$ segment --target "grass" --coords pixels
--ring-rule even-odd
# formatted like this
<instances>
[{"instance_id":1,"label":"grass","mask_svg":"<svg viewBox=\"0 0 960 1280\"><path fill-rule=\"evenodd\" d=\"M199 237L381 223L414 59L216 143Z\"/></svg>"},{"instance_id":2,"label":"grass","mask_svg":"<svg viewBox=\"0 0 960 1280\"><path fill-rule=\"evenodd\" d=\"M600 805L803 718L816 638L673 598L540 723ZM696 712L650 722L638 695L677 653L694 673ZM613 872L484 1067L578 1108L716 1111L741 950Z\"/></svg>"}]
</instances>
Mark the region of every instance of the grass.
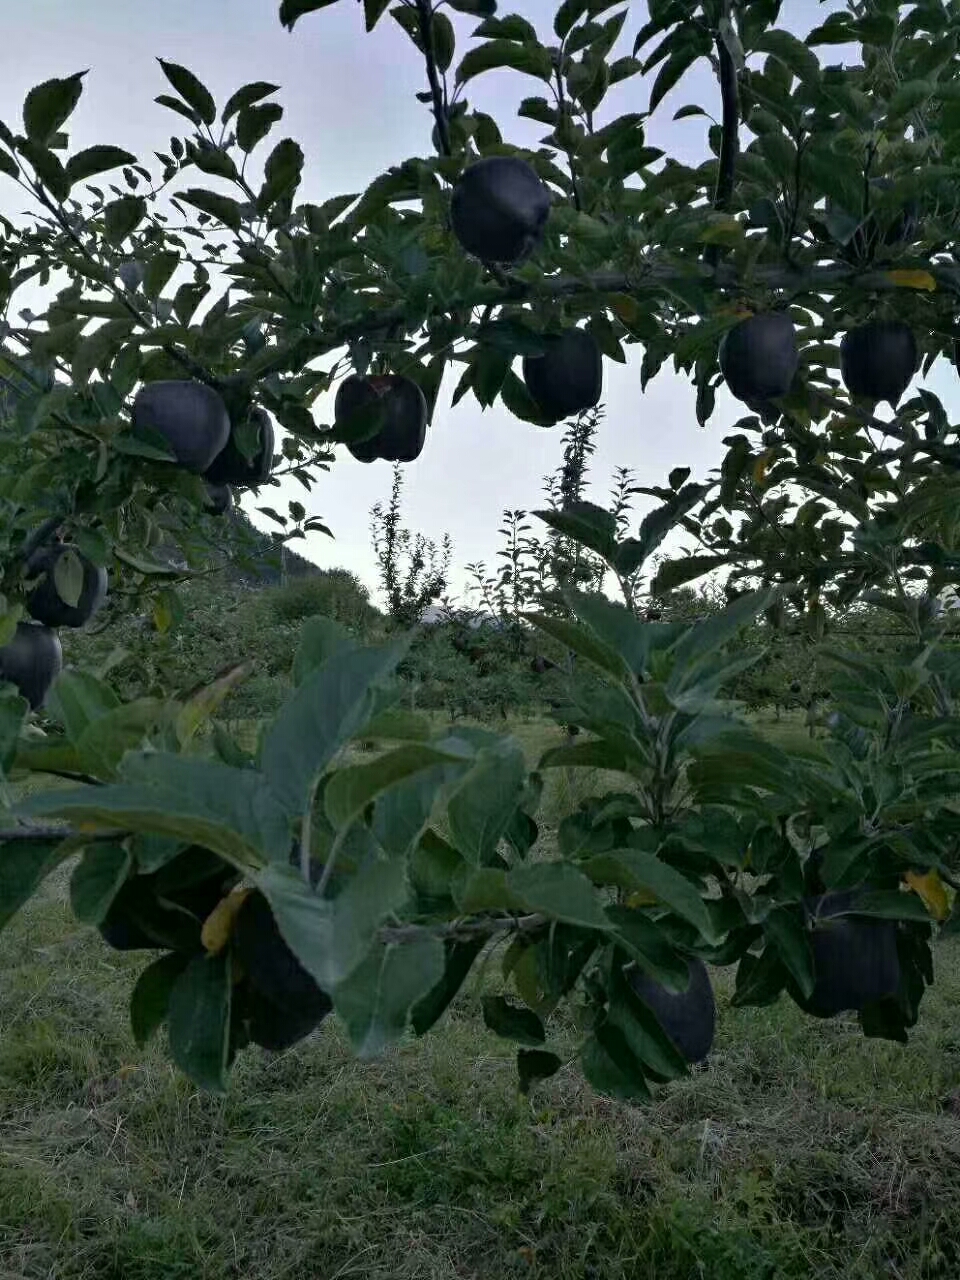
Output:
<instances>
[{"instance_id":1,"label":"grass","mask_svg":"<svg viewBox=\"0 0 960 1280\"><path fill-rule=\"evenodd\" d=\"M937 978L907 1047L863 1039L852 1017L822 1023L807 1019L786 999L767 1009L731 1009L732 973L717 971L718 1040L708 1065L637 1110L595 1096L572 1064L525 1100L517 1094L511 1048L485 1030L469 989L434 1032L371 1063L355 1063L333 1021L285 1055L247 1052L222 1100L199 1095L166 1061L160 1044L138 1052L127 1029L126 1000L143 958L112 953L70 917L61 872L0 937L0 1280L281 1280L365 1277L369 1280L627 1280L654 1275L660 1280L928 1279L960 1275L960 1091L960 941L943 941L936 951ZM517 730L532 757L554 731L530 723ZM555 1040L572 1053L572 1031L562 1024ZM778 733L803 733L802 726L781 722ZM555 787L576 785L558 772Z\"/></svg>"}]
</instances>

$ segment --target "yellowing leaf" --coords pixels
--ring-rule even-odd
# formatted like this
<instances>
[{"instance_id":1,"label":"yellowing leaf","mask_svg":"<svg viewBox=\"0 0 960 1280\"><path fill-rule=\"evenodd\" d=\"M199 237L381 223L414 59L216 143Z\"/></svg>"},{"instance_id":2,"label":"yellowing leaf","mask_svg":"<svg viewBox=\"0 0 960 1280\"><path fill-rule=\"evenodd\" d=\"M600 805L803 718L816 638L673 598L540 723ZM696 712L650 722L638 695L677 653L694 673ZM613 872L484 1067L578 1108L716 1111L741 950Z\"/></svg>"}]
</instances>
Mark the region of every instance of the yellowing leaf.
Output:
<instances>
[{"instance_id":1,"label":"yellowing leaf","mask_svg":"<svg viewBox=\"0 0 960 1280\"><path fill-rule=\"evenodd\" d=\"M641 309L636 299L628 295L617 295L611 301L611 308L621 321L629 325L641 317Z\"/></svg>"},{"instance_id":2,"label":"yellowing leaf","mask_svg":"<svg viewBox=\"0 0 960 1280\"><path fill-rule=\"evenodd\" d=\"M919 269L895 269L887 272L887 278L898 287L909 288L917 290L934 291L938 288L935 278L927 271Z\"/></svg>"},{"instance_id":3,"label":"yellowing leaf","mask_svg":"<svg viewBox=\"0 0 960 1280\"><path fill-rule=\"evenodd\" d=\"M625 905L632 909L656 904L657 900L656 896L649 891L639 890L630 894L625 901Z\"/></svg>"},{"instance_id":4,"label":"yellowing leaf","mask_svg":"<svg viewBox=\"0 0 960 1280\"><path fill-rule=\"evenodd\" d=\"M217 954L225 948L230 939L235 919L244 900L251 890L246 887L237 887L221 900L206 919L202 927L201 940L206 950L212 954Z\"/></svg>"},{"instance_id":5,"label":"yellowing leaf","mask_svg":"<svg viewBox=\"0 0 960 1280\"><path fill-rule=\"evenodd\" d=\"M946 889L937 870L931 870L923 874L910 871L906 873L904 878L907 885L919 895L930 913L936 920L943 921L949 915L950 905Z\"/></svg>"},{"instance_id":6,"label":"yellowing leaf","mask_svg":"<svg viewBox=\"0 0 960 1280\"><path fill-rule=\"evenodd\" d=\"M755 462L752 473L753 482L758 485L762 485L764 481L769 465L775 458L777 454L777 450L772 448L765 451Z\"/></svg>"}]
</instances>

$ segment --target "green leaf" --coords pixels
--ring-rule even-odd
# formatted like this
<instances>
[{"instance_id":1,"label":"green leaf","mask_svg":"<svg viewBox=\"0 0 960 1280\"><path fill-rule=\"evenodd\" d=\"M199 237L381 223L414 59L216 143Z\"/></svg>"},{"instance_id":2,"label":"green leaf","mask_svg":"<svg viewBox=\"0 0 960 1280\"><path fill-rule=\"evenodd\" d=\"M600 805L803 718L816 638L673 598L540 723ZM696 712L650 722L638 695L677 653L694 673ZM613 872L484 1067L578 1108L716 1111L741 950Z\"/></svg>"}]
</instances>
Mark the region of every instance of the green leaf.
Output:
<instances>
[{"instance_id":1,"label":"green leaf","mask_svg":"<svg viewBox=\"0 0 960 1280\"><path fill-rule=\"evenodd\" d=\"M444 945L445 954L443 975L435 985L412 1006L410 1017L411 1027L416 1035L421 1036L434 1026L460 990L477 956L485 945L485 939L447 940Z\"/></svg>"},{"instance_id":2,"label":"green leaf","mask_svg":"<svg viewBox=\"0 0 960 1280\"><path fill-rule=\"evenodd\" d=\"M300 816L306 804L308 793L315 779L342 746L354 736L369 717L374 705L374 690L390 676L408 648L411 639L407 637L386 646L339 650L309 675L281 708L264 740L261 763L270 786L279 801L291 815Z\"/></svg>"},{"instance_id":3,"label":"green leaf","mask_svg":"<svg viewBox=\"0 0 960 1280\"><path fill-rule=\"evenodd\" d=\"M0 149L0 171L15 179L19 178L19 167L14 157L7 151Z\"/></svg>"},{"instance_id":4,"label":"green leaf","mask_svg":"<svg viewBox=\"0 0 960 1280\"><path fill-rule=\"evenodd\" d=\"M650 853L637 849L620 849L591 858L584 866L585 873L595 883L601 885L613 885L632 892L645 890L670 909L696 927L703 938L710 942L719 941L704 901L695 885L679 872Z\"/></svg>"},{"instance_id":5,"label":"green leaf","mask_svg":"<svg viewBox=\"0 0 960 1280\"><path fill-rule=\"evenodd\" d=\"M522 749L516 739L504 738L478 750L474 763L450 799L447 813L451 841L470 862L480 866L491 859L515 812L526 782L526 765Z\"/></svg>"},{"instance_id":6,"label":"green leaf","mask_svg":"<svg viewBox=\"0 0 960 1280\"><path fill-rule=\"evenodd\" d=\"M279 86L266 82L253 82L239 88L228 100L221 115L221 122L225 124L237 113L279 90Z\"/></svg>"},{"instance_id":7,"label":"green leaf","mask_svg":"<svg viewBox=\"0 0 960 1280\"><path fill-rule=\"evenodd\" d=\"M204 189L191 188L176 194L178 199L208 214L232 229L238 232L242 224L243 214L238 200Z\"/></svg>"},{"instance_id":8,"label":"green leaf","mask_svg":"<svg viewBox=\"0 0 960 1280\"><path fill-rule=\"evenodd\" d=\"M609 563L613 563L617 549L615 517L612 513L590 502L581 501L569 504L561 511L546 509L531 512L557 532L594 551Z\"/></svg>"},{"instance_id":9,"label":"green leaf","mask_svg":"<svg viewBox=\"0 0 960 1280\"><path fill-rule=\"evenodd\" d=\"M773 604L780 595L778 588L770 587L742 595L720 612L695 624L676 641L672 649L676 664L667 688L678 691L693 683L702 661L712 656L725 644L735 638L743 626L749 625L762 612Z\"/></svg>"},{"instance_id":10,"label":"green leaf","mask_svg":"<svg viewBox=\"0 0 960 1280\"><path fill-rule=\"evenodd\" d=\"M527 1045L536 1047L545 1043L546 1035L542 1021L533 1011L526 1007L510 1004L503 996L484 996L481 1001L484 1022L488 1028L500 1036Z\"/></svg>"},{"instance_id":11,"label":"green leaf","mask_svg":"<svg viewBox=\"0 0 960 1280\"><path fill-rule=\"evenodd\" d=\"M115 245L119 245L138 225L146 215L148 202L141 196L125 195L107 204L103 211L106 231L109 238Z\"/></svg>"},{"instance_id":12,"label":"green leaf","mask_svg":"<svg viewBox=\"0 0 960 1280\"><path fill-rule=\"evenodd\" d=\"M451 8L458 12L473 16L488 17L495 13L497 7L496 0L448 0Z\"/></svg>"},{"instance_id":13,"label":"green leaf","mask_svg":"<svg viewBox=\"0 0 960 1280\"><path fill-rule=\"evenodd\" d=\"M92 370L108 366L132 334L134 322L129 318L106 321L79 343L73 355L72 364L73 381L76 387L87 387ZM55 564L55 575L67 556L61 556Z\"/></svg>"},{"instance_id":14,"label":"green leaf","mask_svg":"<svg viewBox=\"0 0 960 1280\"><path fill-rule=\"evenodd\" d=\"M623 906L613 905L606 908L611 932L621 946L649 975L673 992L685 991L689 983L689 968L687 962L677 953L669 939L656 923L641 911Z\"/></svg>"},{"instance_id":15,"label":"green leaf","mask_svg":"<svg viewBox=\"0 0 960 1280\"><path fill-rule=\"evenodd\" d=\"M182 952L171 952L156 959L142 971L132 991L130 1005L131 1030L138 1047L144 1047L167 1018L172 991L177 981L190 961L189 954Z\"/></svg>"},{"instance_id":16,"label":"green leaf","mask_svg":"<svg viewBox=\"0 0 960 1280\"><path fill-rule=\"evenodd\" d=\"M562 1067L562 1060L554 1053L542 1050L520 1048L517 1053L517 1064L520 1092L524 1095L528 1094L532 1085L538 1081L551 1077Z\"/></svg>"},{"instance_id":17,"label":"green leaf","mask_svg":"<svg viewBox=\"0 0 960 1280\"><path fill-rule=\"evenodd\" d=\"M69 194L70 185L64 166L52 150L47 149L32 139L27 139L20 144L20 152L32 165L41 183L58 201L65 201ZM83 259L83 274L96 279L99 268L96 264Z\"/></svg>"},{"instance_id":18,"label":"green leaf","mask_svg":"<svg viewBox=\"0 0 960 1280\"><path fill-rule=\"evenodd\" d=\"M11 839L0 842L0 929L4 928L17 911L30 899L42 882L67 856L62 850L64 844L62 840Z\"/></svg>"},{"instance_id":19,"label":"green leaf","mask_svg":"<svg viewBox=\"0 0 960 1280\"><path fill-rule=\"evenodd\" d=\"M450 887L452 896L458 908L465 914L498 910L511 911L522 908L524 904L508 888L506 871L493 867L471 868L467 863L452 876Z\"/></svg>"},{"instance_id":20,"label":"green leaf","mask_svg":"<svg viewBox=\"0 0 960 1280\"><path fill-rule=\"evenodd\" d=\"M299 18L307 14L322 9L335 2L335 0L282 0L280 7L280 22L291 32Z\"/></svg>"},{"instance_id":21,"label":"green leaf","mask_svg":"<svg viewBox=\"0 0 960 1280\"><path fill-rule=\"evenodd\" d=\"M368 804L394 787L428 770L435 770L437 766L458 765L465 769L471 758L424 744L403 745L384 754L370 763L342 768L333 773L324 790L324 805L327 816L334 827L345 827L361 815ZM434 775L432 791L439 789L448 774L445 768ZM411 837L410 843L419 835L419 827Z\"/></svg>"},{"instance_id":22,"label":"green leaf","mask_svg":"<svg viewBox=\"0 0 960 1280\"><path fill-rule=\"evenodd\" d=\"M304 967L324 990L333 993L363 961L370 949L377 929L387 916L400 910L408 899L409 889L403 860L373 861L355 873L335 899L321 898L290 866L276 865L268 867L256 877L258 885L269 901L281 935Z\"/></svg>"},{"instance_id":23,"label":"green leaf","mask_svg":"<svg viewBox=\"0 0 960 1280\"><path fill-rule=\"evenodd\" d=\"M608 992L609 1002L606 1027L616 1028L634 1058L653 1072L667 1080L676 1079L686 1074L687 1068L685 1060L669 1038L654 1013L635 992L619 966L613 965Z\"/></svg>"},{"instance_id":24,"label":"green leaf","mask_svg":"<svg viewBox=\"0 0 960 1280\"><path fill-rule=\"evenodd\" d=\"M211 1092L226 1092L230 1039L230 1014L232 990L230 952L226 950L216 955L196 955L175 981L170 992L167 1020L171 1056L178 1067L198 1086Z\"/></svg>"},{"instance_id":25,"label":"green leaf","mask_svg":"<svg viewBox=\"0 0 960 1280\"><path fill-rule=\"evenodd\" d=\"M774 946L766 946L759 957L749 952L741 957L737 970L735 991L730 1003L735 1007L755 1006L760 1007L771 1004L777 1000L786 982L787 972L781 960L779 951Z\"/></svg>"},{"instance_id":26,"label":"green leaf","mask_svg":"<svg viewBox=\"0 0 960 1280\"><path fill-rule=\"evenodd\" d=\"M0 768L5 774L13 767L20 747L20 734L30 704L13 689L9 689L5 692L0 692Z\"/></svg>"},{"instance_id":27,"label":"green leaf","mask_svg":"<svg viewBox=\"0 0 960 1280\"><path fill-rule=\"evenodd\" d=\"M275 202L284 197L291 197L299 184L304 161L303 153L299 145L292 139L283 139L272 151L266 161L264 169L265 180L257 197L257 208L262 213L267 212Z\"/></svg>"},{"instance_id":28,"label":"green leaf","mask_svg":"<svg viewBox=\"0 0 960 1280\"><path fill-rule=\"evenodd\" d=\"M630 682L630 671L618 653L599 640L585 627L561 618L550 615L524 613L522 617L609 676L619 683Z\"/></svg>"},{"instance_id":29,"label":"green leaf","mask_svg":"<svg viewBox=\"0 0 960 1280\"><path fill-rule=\"evenodd\" d=\"M242 151L249 154L269 132L272 126L282 118L283 108L277 103L268 103L257 106L249 106L240 111L237 120L236 132L237 142Z\"/></svg>"},{"instance_id":30,"label":"green leaf","mask_svg":"<svg viewBox=\"0 0 960 1280\"><path fill-rule=\"evenodd\" d=\"M798 910L787 907L779 907L770 912L763 922L764 934L773 945L785 967L796 982L805 998L809 998L813 991L815 983L813 956L808 936Z\"/></svg>"},{"instance_id":31,"label":"green leaf","mask_svg":"<svg viewBox=\"0 0 960 1280\"><path fill-rule=\"evenodd\" d=\"M23 110L24 126L28 139L42 145L46 145L72 113L82 94L84 71L63 79L51 79L30 90L25 99Z\"/></svg>"},{"instance_id":32,"label":"green leaf","mask_svg":"<svg viewBox=\"0 0 960 1280\"><path fill-rule=\"evenodd\" d=\"M120 782L106 786L77 788L35 795L22 801L17 810L27 815L52 814L110 829L132 830L179 837L214 851L235 865L254 869L267 862L288 858L291 840L289 820L258 773L212 761L160 752L130 752L123 758Z\"/></svg>"},{"instance_id":33,"label":"green leaf","mask_svg":"<svg viewBox=\"0 0 960 1280\"><path fill-rule=\"evenodd\" d=\"M441 73L445 73L452 62L455 50L455 36L454 29L450 21L442 11L434 10L431 22L434 52L437 66Z\"/></svg>"},{"instance_id":34,"label":"green leaf","mask_svg":"<svg viewBox=\"0 0 960 1280\"><path fill-rule=\"evenodd\" d=\"M296 685L302 684L305 678L334 654L342 650L357 649L357 643L340 623L328 617L318 615L309 618L303 623L293 665L293 678Z\"/></svg>"},{"instance_id":35,"label":"green leaf","mask_svg":"<svg viewBox=\"0 0 960 1280\"><path fill-rule=\"evenodd\" d=\"M209 91L195 75L180 65L157 58L164 74L173 87L190 107L196 112L202 122L211 126L216 118L216 109L214 100Z\"/></svg>"},{"instance_id":36,"label":"green leaf","mask_svg":"<svg viewBox=\"0 0 960 1280\"><path fill-rule=\"evenodd\" d=\"M759 35L754 44L754 50L771 54L786 67L804 84L818 84L820 77L820 68L818 59L807 45L785 29L771 27Z\"/></svg>"},{"instance_id":37,"label":"green leaf","mask_svg":"<svg viewBox=\"0 0 960 1280\"><path fill-rule=\"evenodd\" d=\"M505 882L508 892L529 911L541 913L551 918L584 927L608 931L609 925L601 899L585 875L572 864L560 862L544 862L516 867L506 873Z\"/></svg>"},{"instance_id":38,"label":"green leaf","mask_svg":"<svg viewBox=\"0 0 960 1280\"><path fill-rule=\"evenodd\" d=\"M456 73L456 83L461 84L490 69L506 67L531 75L548 82L552 73L552 65L548 51L543 46L518 44L510 40L493 39L471 50L461 60Z\"/></svg>"},{"instance_id":39,"label":"green leaf","mask_svg":"<svg viewBox=\"0 0 960 1280\"><path fill-rule=\"evenodd\" d=\"M444 949L440 939L424 936L409 942L384 944L378 943L348 978L337 987L333 995L335 1010L345 1024L354 1052L362 1059L373 1057L400 1039L406 1028L411 1011L444 977Z\"/></svg>"},{"instance_id":40,"label":"green leaf","mask_svg":"<svg viewBox=\"0 0 960 1280\"><path fill-rule=\"evenodd\" d=\"M650 585L650 592L652 596L664 595L687 583L696 579L729 562L729 557L725 555L690 555L678 559L662 561Z\"/></svg>"},{"instance_id":41,"label":"green leaf","mask_svg":"<svg viewBox=\"0 0 960 1280\"><path fill-rule=\"evenodd\" d=\"M661 101L678 82L686 72L701 55L702 51L694 45L682 46L666 60L660 68L651 89L648 111L651 115Z\"/></svg>"},{"instance_id":42,"label":"green leaf","mask_svg":"<svg viewBox=\"0 0 960 1280\"><path fill-rule=\"evenodd\" d=\"M62 672L48 695L46 706L50 714L63 725L69 741L76 746L89 726L121 705L119 700L109 685L89 673L79 670L69 669Z\"/></svg>"},{"instance_id":43,"label":"green leaf","mask_svg":"<svg viewBox=\"0 0 960 1280\"><path fill-rule=\"evenodd\" d=\"M554 20L554 33L562 42L571 29L587 11L589 6L588 0L563 0L556 12Z\"/></svg>"},{"instance_id":44,"label":"green leaf","mask_svg":"<svg viewBox=\"0 0 960 1280\"><path fill-rule=\"evenodd\" d=\"M390 0L364 0L365 27L367 32L372 31L390 3Z\"/></svg>"},{"instance_id":45,"label":"green leaf","mask_svg":"<svg viewBox=\"0 0 960 1280\"><path fill-rule=\"evenodd\" d=\"M616 1028L607 1026L598 1029L586 1042L581 1052L581 1064L586 1080L601 1094L626 1101L648 1101L651 1095L640 1065L628 1047L622 1033Z\"/></svg>"},{"instance_id":46,"label":"green leaf","mask_svg":"<svg viewBox=\"0 0 960 1280\"><path fill-rule=\"evenodd\" d=\"M872 890L858 894L850 913L875 917L908 920L913 920L929 923L930 919L929 911L920 897L914 893L897 890Z\"/></svg>"},{"instance_id":47,"label":"green leaf","mask_svg":"<svg viewBox=\"0 0 960 1280\"><path fill-rule=\"evenodd\" d=\"M66 173L71 185L88 179L100 173L123 166L137 164L137 157L121 148L107 145L98 145L83 150L70 157L66 165Z\"/></svg>"},{"instance_id":48,"label":"green leaf","mask_svg":"<svg viewBox=\"0 0 960 1280\"><path fill-rule=\"evenodd\" d=\"M98 842L88 846L73 871L70 883L70 902L75 916L82 924L97 925L104 919L114 899L130 873L133 861L129 850L120 842Z\"/></svg>"}]
</instances>

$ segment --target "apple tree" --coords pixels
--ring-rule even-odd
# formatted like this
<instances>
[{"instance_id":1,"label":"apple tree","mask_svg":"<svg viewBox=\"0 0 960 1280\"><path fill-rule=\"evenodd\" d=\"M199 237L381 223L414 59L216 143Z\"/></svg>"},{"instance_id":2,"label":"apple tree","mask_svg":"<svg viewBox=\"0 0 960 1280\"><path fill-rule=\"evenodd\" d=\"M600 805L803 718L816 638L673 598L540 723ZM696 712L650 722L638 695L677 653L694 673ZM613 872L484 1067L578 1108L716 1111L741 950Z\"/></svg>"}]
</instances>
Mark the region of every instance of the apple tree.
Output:
<instances>
[{"instance_id":1,"label":"apple tree","mask_svg":"<svg viewBox=\"0 0 960 1280\"><path fill-rule=\"evenodd\" d=\"M71 154L65 127L81 96L82 75L40 84L25 100L22 132L0 126L0 170L35 200L37 217L3 224L5 430L0 445L4 594L0 763L11 780L30 769L75 782L10 805L0 837L0 923L9 919L53 868L79 853L70 887L74 912L115 947L152 952L131 994L132 1030L141 1043L165 1023L172 1057L201 1086L222 1090L234 1057L252 1042L273 1050L297 1042L333 1010L360 1056L435 1025L482 955L498 954L503 987L481 1000L486 1025L514 1042L523 1090L565 1066L551 1035L554 1011L572 1003L583 1034L575 1059L596 1089L637 1101L708 1054L717 1015L707 966L736 966L735 1003L765 1004L785 995L817 1018L855 1009L865 1035L905 1040L932 977L932 933L956 928L960 655L946 645L938 594L957 579L960 448L945 405L915 379L956 352L959 93L953 78L960 18L945 0L827 5L802 39L782 25L778 0L650 0L646 20L607 0L563 0L547 33L487 0L363 0L363 23L397 22L422 60L433 148L320 205L296 202L305 156L296 140L276 136L283 112L274 84L248 83L219 105L192 70L161 60L161 104L179 118L157 169L107 144ZM540 513L548 528L610 571L625 599L567 588L562 609L529 607L523 621L576 656L555 715L580 731L530 766L510 734L434 723L402 709L396 673L412 637L364 648L323 617L304 624L288 699L249 752L215 718L237 670L179 699L121 702L103 679L59 668L55 628L97 607L106 567L120 588L148 594L173 571L150 548L180 545L188 570L231 550L216 521L234 487L259 493L290 473L308 489L340 458L413 465L443 425L439 389L512 412L518 433L545 429L600 402L604 362L633 360L641 389L668 363L694 383L696 418L710 430L721 383L745 406L717 472L697 478L679 457L634 531L582 496ZM789 753L760 735L727 694L773 636L784 631L813 646L832 698L827 742ZM690 102L677 115L704 119L704 161L685 165L648 141L647 119L701 59L716 71L720 118ZM518 147L468 97L475 79L498 67L525 79L520 115L546 130L536 147ZM565 815L548 842L536 819L544 776L559 767L619 774ZM728 605L694 622L647 619L638 586L656 598L721 570ZM856 604L885 612L904 639L893 652L839 644L834 622ZM30 280L54 291L41 315L9 319L11 298ZM319 525L294 501L286 514L261 506L284 539ZM292 31L330 0L283 0L279 19ZM616 101L644 75L646 110L617 114ZM389 744L375 759L350 752L357 737ZM685 553L657 559L674 530L687 537ZM829 47L856 48L855 60L829 64ZM46 700L43 727L26 713Z\"/></svg>"}]
</instances>

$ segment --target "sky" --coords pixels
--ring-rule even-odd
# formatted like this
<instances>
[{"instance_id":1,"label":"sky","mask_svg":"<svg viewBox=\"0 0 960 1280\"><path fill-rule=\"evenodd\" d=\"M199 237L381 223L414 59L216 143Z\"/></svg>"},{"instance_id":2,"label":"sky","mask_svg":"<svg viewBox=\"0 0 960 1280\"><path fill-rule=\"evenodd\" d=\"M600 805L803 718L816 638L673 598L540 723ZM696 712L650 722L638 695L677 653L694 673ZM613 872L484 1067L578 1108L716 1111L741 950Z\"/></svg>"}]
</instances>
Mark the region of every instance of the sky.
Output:
<instances>
[{"instance_id":1,"label":"sky","mask_svg":"<svg viewBox=\"0 0 960 1280\"><path fill-rule=\"evenodd\" d=\"M183 63L202 79L221 107L233 90L254 79L277 83L285 115L269 138L294 137L307 158L298 200L320 202L336 194L361 191L378 173L408 157L431 154L432 116L414 94L427 87L423 61L389 14L367 35L360 2L344 0L300 20L292 34L279 25L277 0L31 0L30 4L4 6L4 47L10 51L0 83L0 119L18 130L23 99L33 84L88 68L82 100L69 125L71 152L99 142L121 146L147 159L191 126L152 100L169 89L155 58ZM452 409L449 400L459 372L448 370L422 456L404 469L404 523L438 541L448 532L454 543L453 593L463 598L468 562L496 560L501 512L506 508L532 509L542 504L542 479L561 462L561 428L544 429L516 420L499 404L482 411L470 394ZM722 438L744 410L721 388L714 415L704 430L696 423L693 388L667 367L641 392L641 346L626 346L626 366L604 359L604 418L591 468L591 499L605 504L615 466L630 467L641 485L662 484L673 466L690 466L693 479L702 478L723 458ZM390 494L391 463L357 463L341 447L332 470L321 474L309 496L295 481L261 492L260 503L280 508L295 497L332 528L334 540L317 534L291 545L323 567L346 566L375 588L376 567L369 536L369 509ZM719 94L707 63L701 60L663 101L647 124L647 141L684 162L697 163L707 155L704 119L672 120L677 108L692 101L719 115ZM494 115L507 142L534 146L546 128L515 116L521 97L542 91L530 77L495 70L470 83L467 96L473 105ZM650 82L638 76L610 90L597 123L647 106ZM555 4L542 0L501 0L500 13L520 12L550 45ZM801 32L823 19L829 7L816 0L787 0L786 25ZM942 397L949 413L959 408L955 374L942 361L925 384ZM646 5L634 2L613 57L631 52L634 36L647 17ZM23 193L0 174L0 212L12 217L29 206ZM470 47L476 20L448 10L457 34L457 59ZM318 421L332 421L332 397L321 397L315 406ZM257 500L248 494L242 505L263 528L277 527L256 512ZM188 170L181 186L196 185L199 174ZM24 289L15 309L36 303ZM638 514L651 504L641 497Z\"/></svg>"}]
</instances>

